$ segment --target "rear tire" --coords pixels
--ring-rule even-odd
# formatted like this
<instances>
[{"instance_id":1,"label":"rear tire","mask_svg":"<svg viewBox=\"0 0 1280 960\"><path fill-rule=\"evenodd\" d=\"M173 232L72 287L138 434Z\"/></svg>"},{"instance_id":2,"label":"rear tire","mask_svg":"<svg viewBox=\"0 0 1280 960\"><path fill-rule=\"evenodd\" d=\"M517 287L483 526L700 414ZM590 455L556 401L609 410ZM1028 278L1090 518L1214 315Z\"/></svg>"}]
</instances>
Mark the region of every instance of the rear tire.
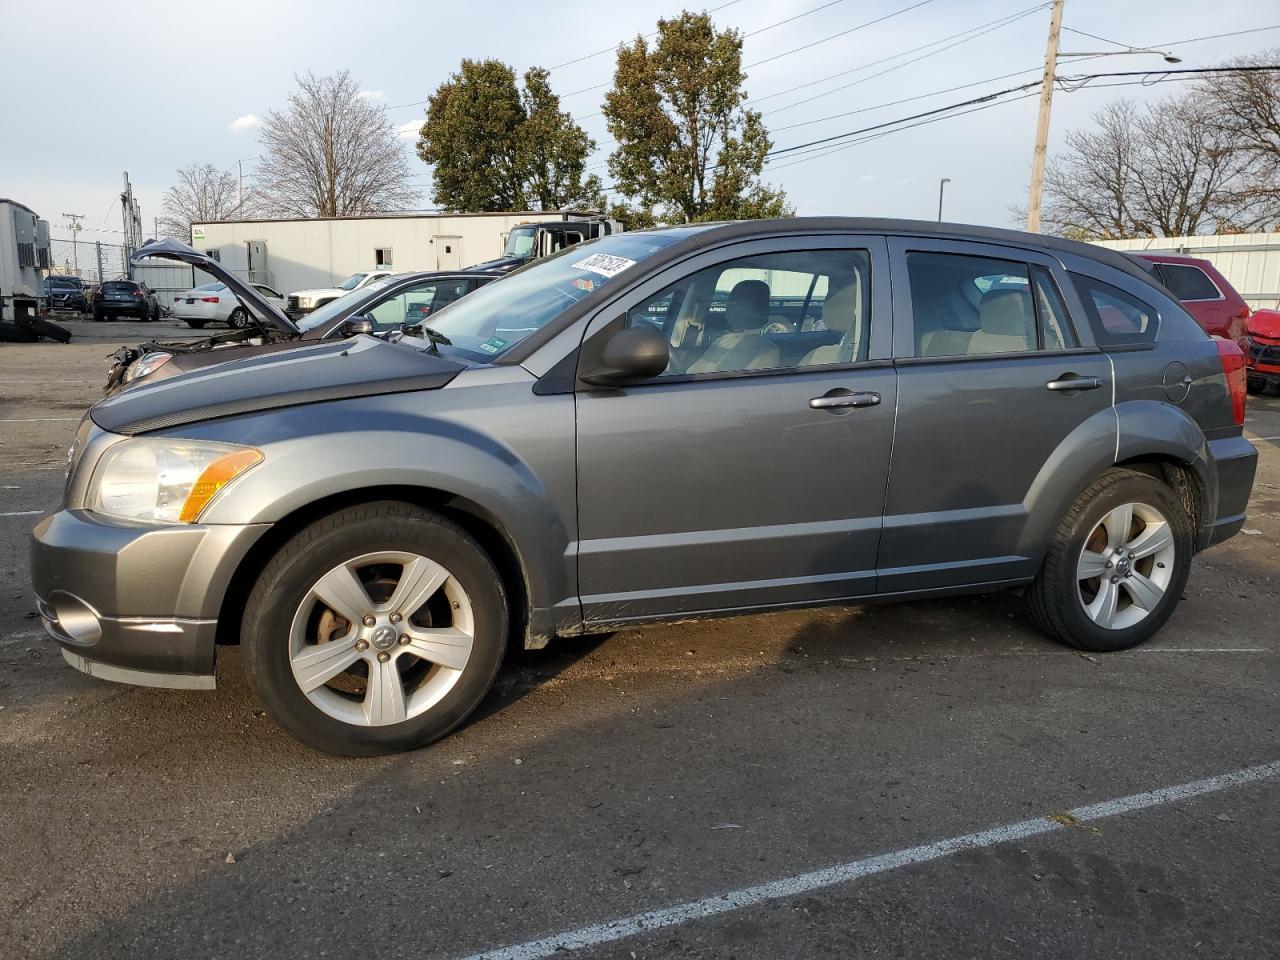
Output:
<instances>
[{"instance_id":1,"label":"rear tire","mask_svg":"<svg viewBox=\"0 0 1280 960\"><path fill-rule=\"evenodd\" d=\"M341 510L306 527L281 548L262 573L247 603L241 627L249 685L266 711L293 736L319 750L349 756L369 756L418 748L450 733L477 707L493 683L506 646L508 611L502 582L490 558L469 534L444 517L402 502L380 502Z\"/></svg>"},{"instance_id":2,"label":"rear tire","mask_svg":"<svg viewBox=\"0 0 1280 960\"><path fill-rule=\"evenodd\" d=\"M1193 523L1179 499L1167 485L1145 474L1122 468L1108 470L1079 495L1061 522L1046 555L1042 569L1026 593L1027 609L1036 626L1051 637L1076 648L1097 652L1119 651L1138 645L1156 633L1174 612L1189 575L1194 542Z\"/></svg>"},{"instance_id":3,"label":"rear tire","mask_svg":"<svg viewBox=\"0 0 1280 960\"><path fill-rule=\"evenodd\" d=\"M203 329L205 325L205 321L201 320L185 320L188 326L194 329Z\"/></svg>"},{"instance_id":4,"label":"rear tire","mask_svg":"<svg viewBox=\"0 0 1280 960\"><path fill-rule=\"evenodd\" d=\"M234 329L242 329L248 324L248 315L244 308L238 307L233 310L228 319L229 326Z\"/></svg>"}]
</instances>

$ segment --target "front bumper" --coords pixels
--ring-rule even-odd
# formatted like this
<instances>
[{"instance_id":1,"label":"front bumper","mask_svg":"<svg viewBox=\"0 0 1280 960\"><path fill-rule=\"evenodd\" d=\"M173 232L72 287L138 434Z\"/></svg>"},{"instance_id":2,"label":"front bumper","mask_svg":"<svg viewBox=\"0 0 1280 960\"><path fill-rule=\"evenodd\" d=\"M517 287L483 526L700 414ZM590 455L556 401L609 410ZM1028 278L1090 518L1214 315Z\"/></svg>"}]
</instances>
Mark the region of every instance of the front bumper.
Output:
<instances>
[{"instance_id":1,"label":"front bumper","mask_svg":"<svg viewBox=\"0 0 1280 960\"><path fill-rule=\"evenodd\" d=\"M45 629L61 647L70 664L101 678L154 686L207 687L213 686L218 614L234 572L268 525L142 525L111 521L80 510L62 510L42 518L31 534L31 569L38 607Z\"/></svg>"}]
</instances>

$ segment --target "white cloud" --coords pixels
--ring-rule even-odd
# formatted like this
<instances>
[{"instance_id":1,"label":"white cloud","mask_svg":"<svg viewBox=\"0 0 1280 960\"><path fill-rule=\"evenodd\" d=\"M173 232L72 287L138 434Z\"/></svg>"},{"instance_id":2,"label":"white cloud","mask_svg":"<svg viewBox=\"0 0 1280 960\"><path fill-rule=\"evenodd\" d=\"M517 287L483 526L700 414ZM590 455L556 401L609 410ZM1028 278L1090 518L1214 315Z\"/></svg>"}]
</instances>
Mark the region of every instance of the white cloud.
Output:
<instances>
[{"instance_id":1,"label":"white cloud","mask_svg":"<svg viewBox=\"0 0 1280 960\"><path fill-rule=\"evenodd\" d=\"M361 90L357 95L358 98L378 102L384 101L386 98L384 91L380 90Z\"/></svg>"},{"instance_id":2,"label":"white cloud","mask_svg":"<svg viewBox=\"0 0 1280 960\"><path fill-rule=\"evenodd\" d=\"M416 138L420 131L423 121L419 120L412 120L401 124L396 127L397 132L399 137L407 139Z\"/></svg>"},{"instance_id":3,"label":"white cloud","mask_svg":"<svg viewBox=\"0 0 1280 960\"><path fill-rule=\"evenodd\" d=\"M236 118L229 126L230 131L237 133L247 131L256 128L261 125L261 120L255 114L248 114Z\"/></svg>"}]
</instances>

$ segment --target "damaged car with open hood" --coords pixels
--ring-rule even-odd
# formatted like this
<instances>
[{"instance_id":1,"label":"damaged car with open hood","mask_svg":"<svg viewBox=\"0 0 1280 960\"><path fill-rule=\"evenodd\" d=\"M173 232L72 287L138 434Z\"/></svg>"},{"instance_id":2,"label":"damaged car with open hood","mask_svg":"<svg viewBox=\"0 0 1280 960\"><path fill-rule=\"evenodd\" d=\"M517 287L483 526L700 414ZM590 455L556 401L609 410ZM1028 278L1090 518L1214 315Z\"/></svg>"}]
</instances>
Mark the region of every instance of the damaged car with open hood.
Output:
<instances>
[{"instance_id":1,"label":"damaged car with open hood","mask_svg":"<svg viewBox=\"0 0 1280 960\"><path fill-rule=\"evenodd\" d=\"M121 348L113 355L105 391L108 395L144 382L152 382L248 356L278 351L330 339L340 339L362 333L379 334L420 323L453 301L502 276L502 271L478 269L387 274L295 320L248 282L224 267L219 261L176 240L166 239L147 243L132 256L133 263L150 258L168 259L187 264L215 277L225 289L220 294L236 297L247 319L236 329L204 338L150 341Z\"/></svg>"}]
</instances>

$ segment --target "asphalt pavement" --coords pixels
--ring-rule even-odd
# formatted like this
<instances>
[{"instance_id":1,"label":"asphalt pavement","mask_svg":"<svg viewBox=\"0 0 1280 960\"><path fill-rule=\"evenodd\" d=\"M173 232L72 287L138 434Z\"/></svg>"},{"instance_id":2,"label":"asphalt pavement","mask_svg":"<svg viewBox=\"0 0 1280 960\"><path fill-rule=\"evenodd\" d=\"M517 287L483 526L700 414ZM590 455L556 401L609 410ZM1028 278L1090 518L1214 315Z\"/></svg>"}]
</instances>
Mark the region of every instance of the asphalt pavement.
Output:
<instances>
[{"instance_id":1,"label":"asphalt pavement","mask_svg":"<svg viewBox=\"0 0 1280 960\"><path fill-rule=\"evenodd\" d=\"M1280 669L1280 397L1251 398L1247 433L1260 449L1260 472L1244 534L1197 557L1183 604L1159 637L1131 653L1087 657L1040 637L1011 595L762 615L568 640L511 658L478 715L449 739L416 753L371 761L330 758L298 745L266 719L248 694L236 648L221 652L217 692L154 691L91 680L68 667L33 619L25 538L38 513L57 502L66 448L83 409L100 394L108 355L123 338L172 336L176 325L77 324L71 345L0 345L0 955L7 957L402 957L763 958L834 957L1259 957L1280 955Z\"/></svg>"}]
</instances>

